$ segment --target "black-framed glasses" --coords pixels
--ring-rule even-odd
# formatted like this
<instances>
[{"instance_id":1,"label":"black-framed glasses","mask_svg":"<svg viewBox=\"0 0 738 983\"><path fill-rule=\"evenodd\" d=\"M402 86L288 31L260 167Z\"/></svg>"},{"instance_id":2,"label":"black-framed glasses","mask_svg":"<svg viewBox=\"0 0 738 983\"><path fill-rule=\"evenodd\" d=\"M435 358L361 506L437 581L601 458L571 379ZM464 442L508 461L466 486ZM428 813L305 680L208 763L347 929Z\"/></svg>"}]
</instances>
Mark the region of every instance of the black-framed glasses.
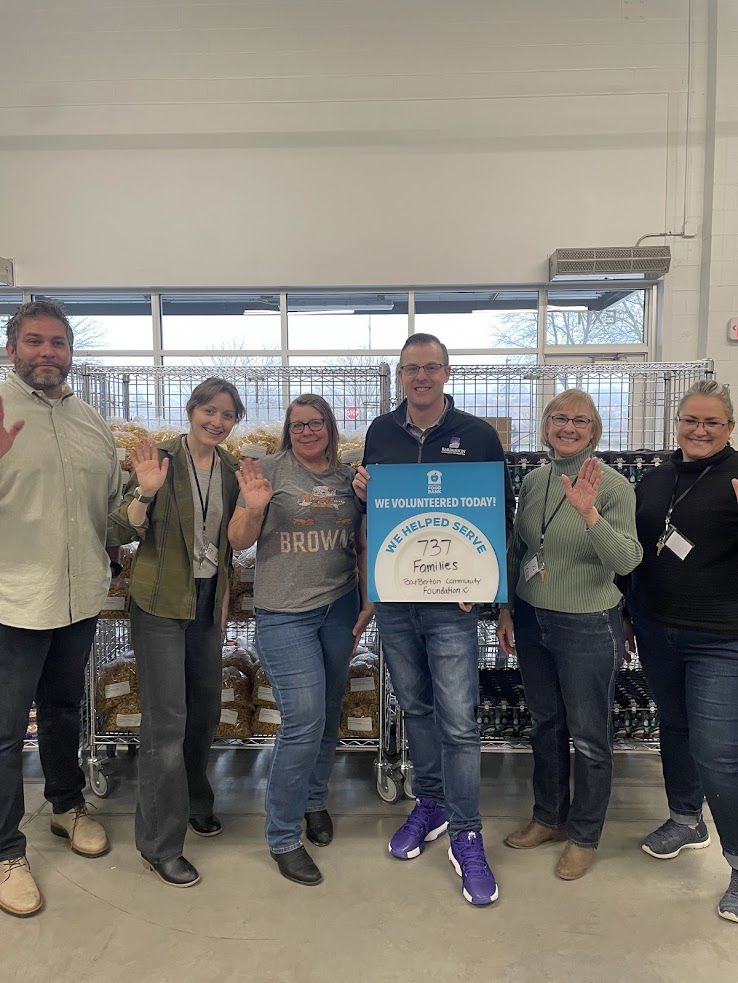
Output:
<instances>
[{"instance_id":1,"label":"black-framed glasses","mask_svg":"<svg viewBox=\"0 0 738 983\"><path fill-rule=\"evenodd\" d=\"M550 420L557 428L564 428L570 421L577 430L584 430L592 423L591 419L584 416L569 417L564 414L554 414L550 416Z\"/></svg>"},{"instance_id":2,"label":"black-framed glasses","mask_svg":"<svg viewBox=\"0 0 738 983\"><path fill-rule=\"evenodd\" d=\"M290 432L296 434L301 434L307 426L311 432L319 432L325 427L325 420L321 418L317 418L307 421L307 423L299 422L291 422L289 425Z\"/></svg>"},{"instance_id":3,"label":"black-framed glasses","mask_svg":"<svg viewBox=\"0 0 738 983\"><path fill-rule=\"evenodd\" d=\"M416 364L407 364L399 367L399 371L403 374L409 377L413 377L417 375L421 369L429 376L434 376L440 373L446 366L442 363L432 362L421 366Z\"/></svg>"},{"instance_id":4,"label":"black-framed glasses","mask_svg":"<svg viewBox=\"0 0 738 983\"><path fill-rule=\"evenodd\" d=\"M675 420L686 430L693 430L701 426L709 433L719 433L723 428L728 426L730 422L723 422L715 420L709 420L705 421L689 416L677 416Z\"/></svg>"}]
</instances>

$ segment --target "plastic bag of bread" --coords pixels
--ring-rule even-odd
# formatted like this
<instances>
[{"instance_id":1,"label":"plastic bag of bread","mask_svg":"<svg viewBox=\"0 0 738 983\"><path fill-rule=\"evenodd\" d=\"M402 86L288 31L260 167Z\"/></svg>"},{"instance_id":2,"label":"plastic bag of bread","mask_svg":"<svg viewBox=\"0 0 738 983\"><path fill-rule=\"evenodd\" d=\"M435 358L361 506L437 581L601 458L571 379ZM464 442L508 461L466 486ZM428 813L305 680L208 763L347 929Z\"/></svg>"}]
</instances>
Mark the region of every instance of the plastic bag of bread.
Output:
<instances>
[{"instance_id":1,"label":"plastic bag of bread","mask_svg":"<svg viewBox=\"0 0 738 983\"><path fill-rule=\"evenodd\" d=\"M229 584L229 619L233 621L245 621L254 617L254 583L256 556L256 549L254 545L249 549L234 553Z\"/></svg>"},{"instance_id":2,"label":"plastic bag of bread","mask_svg":"<svg viewBox=\"0 0 738 983\"><path fill-rule=\"evenodd\" d=\"M338 450L339 461L356 469L362 462L364 452L365 436L365 431L344 431L339 433Z\"/></svg>"},{"instance_id":3,"label":"plastic bag of bread","mask_svg":"<svg viewBox=\"0 0 738 983\"><path fill-rule=\"evenodd\" d=\"M131 474L133 470L130 458L130 450L142 439L149 437L148 429L140 423L121 420L109 420L109 426L118 452L118 456L122 469Z\"/></svg>"},{"instance_id":4,"label":"plastic bag of bread","mask_svg":"<svg viewBox=\"0 0 738 983\"><path fill-rule=\"evenodd\" d=\"M99 711L117 708L129 704L132 697L138 702L138 694L137 669L133 651L128 650L112 661L102 666L98 673L96 691L96 704Z\"/></svg>"},{"instance_id":5,"label":"plastic bag of bread","mask_svg":"<svg viewBox=\"0 0 738 983\"><path fill-rule=\"evenodd\" d=\"M132 651L127 651L117 659L103 667L99 673L96 690L96 703L101 722L101 729L106 732L134 731L140 727L141 719L141 712L135 661Z\"/></svg>"},{"instance_id":6,"label":"plastic bag of bread","mask_svg":"<svg viewBox=\"0 0 738 983\"><path fill-rule=\"evenodd\" d=\"M253 645L247 645L238 639L227 639L222 649L223 668L232 667L245 675L252 684L258 668L258 658Z\"/></svg>"},{"instance_id":7,"label":"plastic bag of bread","mask_svg":"<svg viewBox=\"0 0 738 983\"><path fill-rule=\"evenodd\" d=\"M252 720L252 732L256 735L261 735L276 734L281 723L281 716L279 712L276 708L265 706L259 706L255 708Z\"/></svg>"},{"instance_id":8,"label":"plastic bag of bread","mask_svg":"<svg viewBox=\"0 0 738 983\"><path fill-rule=\"evenodd\" d=\"M223 706L221 710L220 722L216 734L216 738L225 739L248 739L252 733L252 726L253 708L249 706Z\"/></svg>"},{"instance_id":9,"label":"plastic bag of bread","mask_svg":"<svg viewBox=\"0 0 738 983\"><path fill-rule=\"evenodd\" d=\"M257 671L254 680L252 694L252 702L255 707L259 707L276 708L276 702L271 684L264 669L261 666Z\"/></svg>"},{"instance_id":10,"label":"plastic bag of bread","mask_svg":"<svg viewBox=\"0 0 738 983\"><path fill-rule=\"evenodd\" d=\"M344 701L341 712L339 738L374 738L378 736L378 709L376 705L370 707L363 703L350 698Z\"/></svg>"},{"instance_id":11,"label":"plastic bag of bread","mask_svg":"<svg viewBox=\"0 0 738 983\"><path fill-rule=\"evenodd\" d=\"M350 664L346 690L347 699L366 706L376 706L378 700L379 682L379 668L369 660L360 656L354 658Z\"/></svg>"},{"instance_id":12,"label":"plastic bag of bread","mask_svg":"<svg viewBox=\"0 0 738 983\"><path fill-rule=\"evenodd\" d=\"M282 432L282 424L275 421L260 423L250 421L247 425L240 427L230 433L229 442L236 449L232 452L237 456L261 457L264 452L268 455L277 453L281 442Z\"/></svg>"},{"instance_id":13,"label":"plastic bag of bread","mask_svg":"<svg viewBox=\"0 0 738 983\"><path fill-rule=\"evenodd\" d=\"M232 709L251 706L251 684L249 678L237 669L231 666L223 666L222 673L221 706Z\"/></svg>"}]
</instances>

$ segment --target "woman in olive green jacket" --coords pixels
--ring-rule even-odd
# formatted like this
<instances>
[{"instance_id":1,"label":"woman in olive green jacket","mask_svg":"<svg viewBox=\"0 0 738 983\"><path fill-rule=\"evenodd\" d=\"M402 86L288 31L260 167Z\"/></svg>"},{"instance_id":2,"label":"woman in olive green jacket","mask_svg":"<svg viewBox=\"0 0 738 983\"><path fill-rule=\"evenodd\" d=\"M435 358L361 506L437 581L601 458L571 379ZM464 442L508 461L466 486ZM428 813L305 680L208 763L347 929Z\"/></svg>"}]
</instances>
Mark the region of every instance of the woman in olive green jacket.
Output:
<instances>
[{"instance_id":1,"label":"woman in olive green jacket","mask_svg":"<svg viewBox=\"0 0 738 983\"><path fill-rule=\"evenodd\" d=\"M142 714L136 842L146 866L172 887L191 887L200 879L197 870L182 856L187 825L200 836L214 836L222 830L213 812L214 795L206 773L209 749L220 721L222 647L231 554L226 530L237 500L236 461L220 445L246 411L236 389L223 379L210 378L195 388L187 404L190 432L163 442L143 441L130 453L135 472L120 507L110 515L112 540L121 543L139 540L131 574L130 607L132 644L136 658Z\"/></svg>"}]
</instances>

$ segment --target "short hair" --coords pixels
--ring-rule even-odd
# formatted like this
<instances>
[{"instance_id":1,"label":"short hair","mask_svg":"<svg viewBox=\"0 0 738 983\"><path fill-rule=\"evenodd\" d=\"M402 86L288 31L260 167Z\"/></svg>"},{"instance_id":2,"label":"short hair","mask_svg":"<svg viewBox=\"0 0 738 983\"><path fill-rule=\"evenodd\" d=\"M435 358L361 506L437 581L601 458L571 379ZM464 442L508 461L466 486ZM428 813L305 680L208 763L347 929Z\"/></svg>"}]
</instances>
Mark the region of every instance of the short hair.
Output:
<instances>
[{"instance_id":1,"label":"short hair","mask_svg":"<svg viewBox=\"0 0 738 983\"><path fill-rule=\"evenodd\" d=\"M577 405L583 405L586 409L586 413L593 421L593 434L591 444L593 450L597 447L602 435L603 426L600 414L590 394L580 389L572 388L558 394L551 399L543 411L540 423L539 435L542 446L550 448L551 446L548 440L548 425L551 415L560 411L567 411Z\"/></svg>"},{"instance_id":2,"label":"short hair","mask_svg":"<svg viewBox=\"0 0 738 983\"><path fill-rule=\"evenodd\" d=\"M677 410L677 416L680 415L686 401L692 396L700 396L717 398L721 401L729 421L734 423L734 413L733 406L728 387L714 380L703 379L695 383L684 393L679 402Z\"/></svg>"},{"instance_id":3,"label":"short hair","mask_svg":"<svg viewBox=\"0 0 738 983\"><path fill-rule=\"evenodd\" d=\"M208 404L218 393L226 393L233 401L237 423L245 416L246 409L235 386L226 380L218 377L210 377L198 385L192 392L186 404L186 411L188 420L196 407Z\"/></svg>"},{"instance_id":4,"label":"short hair","mask_svg":"<svg viewBox=\"0 0 738 983\"><path fill-rule=\"evenodd\" d=\"M298 396L290 404L287 409L283 426L281 443L279 451L292 450L292 444L290 426L290 419L293 408L301 406L310 406L316 409L327 426L329 433L329 439L326 451L330 467L335 468L338 464L338 450L339 434L335 415L330 405L322 396L311 393L306 393Z\"/></svg>"},{"instance_id":5,"label":"short hair","mask_svg":"<svg viewBox=\"0 0 738 983\"><path fill-rule=\"evenodd\" d=\"M442 352L444 366L449 366L449 357L447 347L434 335L426 333L415 333L406 340L401 350L400 357L400 366L402 362L402 356L409 347L420 345L435 344L439 346Z\"/></svg>"},{"instance_id":6,"label":"short hair","mask_svg":"<svg viewBox=\"0 0 738 983\"><path fill-rule=\"evenodd\" d=\"M6 325L7 344L16 349L21 328L24 320L42 316L48 316L56 319L64 325L68 342L72 350L74 345L74 335L73 330L61 303L49 298L35 300L19 306Z\"/></svg>"}]
</instances>

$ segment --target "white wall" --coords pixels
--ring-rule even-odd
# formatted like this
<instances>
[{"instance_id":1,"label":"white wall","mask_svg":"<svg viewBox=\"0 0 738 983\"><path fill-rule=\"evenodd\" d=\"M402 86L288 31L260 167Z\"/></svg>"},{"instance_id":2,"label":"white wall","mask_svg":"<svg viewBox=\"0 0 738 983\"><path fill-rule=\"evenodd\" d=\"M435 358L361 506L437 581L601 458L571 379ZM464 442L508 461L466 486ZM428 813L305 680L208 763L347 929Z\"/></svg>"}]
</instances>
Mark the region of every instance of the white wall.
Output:
<instances>
[{"instance_id":1,"label":"white wall","mask_svg":"<svg viewBox=\"0 0 738 983\"><path fill-rule=\"evenodd\" d=\"M15 258L19 284L58 287L359 285L525 282L545 280L547 254L558 246L630 244L647 232L694 230L700 234L692 241L671 240L676 260L666 288L663 356L678 359L707 353L717 338L706 326L705 264L714 262L714 251L702 249L713 174L705 171L705 147L709 139L709 80L708 10L721 8L724 29L734 31L735 0L694 0L690 49L688 0L309 0L223 2L132 0L0 0L0 254ZM691 69L689 158L685 157L688 65ZM736 59L723 56L723 75Z\"/></svg>"}]
</instances>

